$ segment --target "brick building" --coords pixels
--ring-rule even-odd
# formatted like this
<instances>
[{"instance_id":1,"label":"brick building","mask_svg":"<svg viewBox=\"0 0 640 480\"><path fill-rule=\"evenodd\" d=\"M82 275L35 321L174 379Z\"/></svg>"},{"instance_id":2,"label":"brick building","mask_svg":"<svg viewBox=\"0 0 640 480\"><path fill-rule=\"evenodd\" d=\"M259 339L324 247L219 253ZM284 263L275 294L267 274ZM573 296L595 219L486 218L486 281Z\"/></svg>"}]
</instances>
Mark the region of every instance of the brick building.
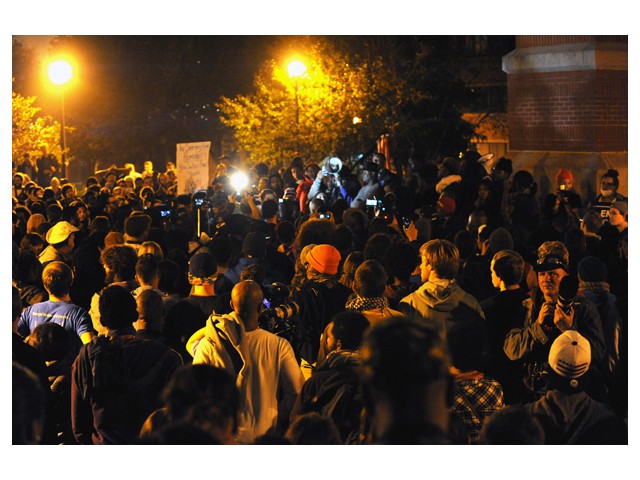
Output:
<instances>
[{"instance_id":1,"label":"brick building","mask_svg":"<svg viewBox=\"0 0 640 480\"><path fill-rule=\"evenodd\" d=\"M526 169L532 172L537 180L542 195L555 190L555 177L560 166L571 169L574 176L574 187L586 202L597 193L599 177L610 167L620 171L620 193L627 195L628 155L628 36L549 36L516 36L516 48L502 58L502 67L507 76L509 141L508 157L513 160L515 169Z\"/></svg>"}]
</instances>

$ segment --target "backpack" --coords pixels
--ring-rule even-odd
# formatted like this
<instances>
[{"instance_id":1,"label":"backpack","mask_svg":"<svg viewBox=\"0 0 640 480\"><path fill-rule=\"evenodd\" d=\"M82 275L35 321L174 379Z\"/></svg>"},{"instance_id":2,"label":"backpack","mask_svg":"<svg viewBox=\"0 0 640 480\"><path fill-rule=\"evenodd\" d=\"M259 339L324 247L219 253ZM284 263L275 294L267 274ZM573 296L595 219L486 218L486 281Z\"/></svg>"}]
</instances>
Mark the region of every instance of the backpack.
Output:
<instances>
[{"instance_id":1,"label":"backpack","mask_svg":"<svg viewBox=\"0 0 640 480\"><path fill-rule=\"evenodd\" d=\"M298 307L298 313L291 332L291 336L289 340L293 348L298 362L303 357L308 363L312 364L316 361L318 354L320 342L320 337L329 320L325 318L325 306L321 292L322 284L313 283L306 285L298 292L294 295L294 300Z\"/></svg>"},{"instance_id":2,"label":"backpack","mask_svg":"<svg viewBox=\"0 0 640 480\"><path fill-rule=\"evenodd\" d=\"M339 430L342 440L346 440L351 433L359 430L360 422L360 417L363 406L363 401L359 385L354 383L346 383L338 388L331 400L324 405L319 412L323 417L332 419Z\"/></svg>"},{"instance_id":3,"label":"backpack","mask_svg":"<svg viewBox=\"0 0 640 480\"><path fill-rule=\"evenodd\" d=\"M332 378L330 382L323 382L317 392L302 392L304 393L312 393L312 395L301 395L301 409L302 413L314 412L318 413L323 417L332 420L338 429L343 442L353 433L358 431L360 427L360 416L363 406L363 398L358 373L351 370L339 368L336 372L337 376Z\"/></svg>"}]
</instances>

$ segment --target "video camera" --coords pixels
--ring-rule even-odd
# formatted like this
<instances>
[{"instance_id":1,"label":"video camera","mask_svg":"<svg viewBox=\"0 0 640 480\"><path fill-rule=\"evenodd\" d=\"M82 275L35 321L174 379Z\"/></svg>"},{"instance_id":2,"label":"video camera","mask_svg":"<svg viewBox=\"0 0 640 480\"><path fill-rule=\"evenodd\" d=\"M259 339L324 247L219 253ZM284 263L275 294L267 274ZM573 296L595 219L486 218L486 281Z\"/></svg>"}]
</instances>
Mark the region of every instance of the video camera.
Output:
<instances>
[{"instance_id":1,"label":"video camera","mask_svg":"<svg viewBox=\"0 0 640 480\"><path fill-rule=\"evenodd\" d=\"M207 190L199 190L194 193L192 197L192 201L195 207L209 206L208 194Z\"/></svg>"},{"instance_id":2,"label":"video camera","mask_svg":"<svg viewBox=\"0 0 640 480\"><path fill-rule=\"evenodd\" d=\"M290 292L286 285L275 282L269 285L263 286L264 299L263 303L267 308L261 312L258 322L260 328L285 338L289 336L295 324L300 309L298 304L289 298Z\"/></svg>"}]
</instances>

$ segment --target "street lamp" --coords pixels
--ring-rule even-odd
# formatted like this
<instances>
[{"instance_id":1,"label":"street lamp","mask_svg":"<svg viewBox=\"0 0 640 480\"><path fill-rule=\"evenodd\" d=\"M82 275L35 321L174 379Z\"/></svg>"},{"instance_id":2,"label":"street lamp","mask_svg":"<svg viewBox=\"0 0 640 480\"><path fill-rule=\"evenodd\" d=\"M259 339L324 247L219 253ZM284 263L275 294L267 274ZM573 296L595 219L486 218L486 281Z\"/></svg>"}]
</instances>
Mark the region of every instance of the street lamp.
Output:
<instances>
[{"instance_id":1,"label":"street lamp","mask_svg":"<svg viewBox=\"0 0 640 480\"><path fill-rule=\"evenodd\" d=\"M304 74L306 70L306 66L302 62L298 61L293 61L288 64L287 69L290 77L294 80L295 111L296 130L295 134L296 138L296 150L300 151L299 150L298 138L299 128L299 113L298 90L298 78Z\"/></svg>"},{"instance_id":2,"label":"street lamp","mask_svg":"<svg viewBox=\"0 0 640 480\"><path fill-rule=\"evenodd\" d=\"M62 150L62 175L65 179L67 176L66 147L65 115L64 104L64 85L70 81L73 73L71 65L66 60L59 60L50 64L48 70L48 76L52 83L60 86L61 98L61 128Z\"/></svg>"}]
</instances>

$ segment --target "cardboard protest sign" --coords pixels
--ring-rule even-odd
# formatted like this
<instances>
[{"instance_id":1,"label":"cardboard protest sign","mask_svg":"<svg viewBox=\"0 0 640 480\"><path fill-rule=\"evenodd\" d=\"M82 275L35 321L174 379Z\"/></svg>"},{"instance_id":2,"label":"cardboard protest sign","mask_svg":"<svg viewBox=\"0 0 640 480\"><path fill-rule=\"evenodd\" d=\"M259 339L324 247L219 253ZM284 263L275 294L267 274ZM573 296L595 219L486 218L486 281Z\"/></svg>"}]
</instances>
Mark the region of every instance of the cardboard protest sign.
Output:
<instances>
[{"instance_id":1,"label":"cardboard protest sign","mask_svg":"<svg viewBox=\"0 0 640 480\"><path fill-rule=\"evenodd\" d=\"M199 190L206 190L209 184L209 154L211 142L196 142L190 143L177 144L176 163L178 191L178 195L183 194L192 194Z\"/></svg>"}]
</instances>

